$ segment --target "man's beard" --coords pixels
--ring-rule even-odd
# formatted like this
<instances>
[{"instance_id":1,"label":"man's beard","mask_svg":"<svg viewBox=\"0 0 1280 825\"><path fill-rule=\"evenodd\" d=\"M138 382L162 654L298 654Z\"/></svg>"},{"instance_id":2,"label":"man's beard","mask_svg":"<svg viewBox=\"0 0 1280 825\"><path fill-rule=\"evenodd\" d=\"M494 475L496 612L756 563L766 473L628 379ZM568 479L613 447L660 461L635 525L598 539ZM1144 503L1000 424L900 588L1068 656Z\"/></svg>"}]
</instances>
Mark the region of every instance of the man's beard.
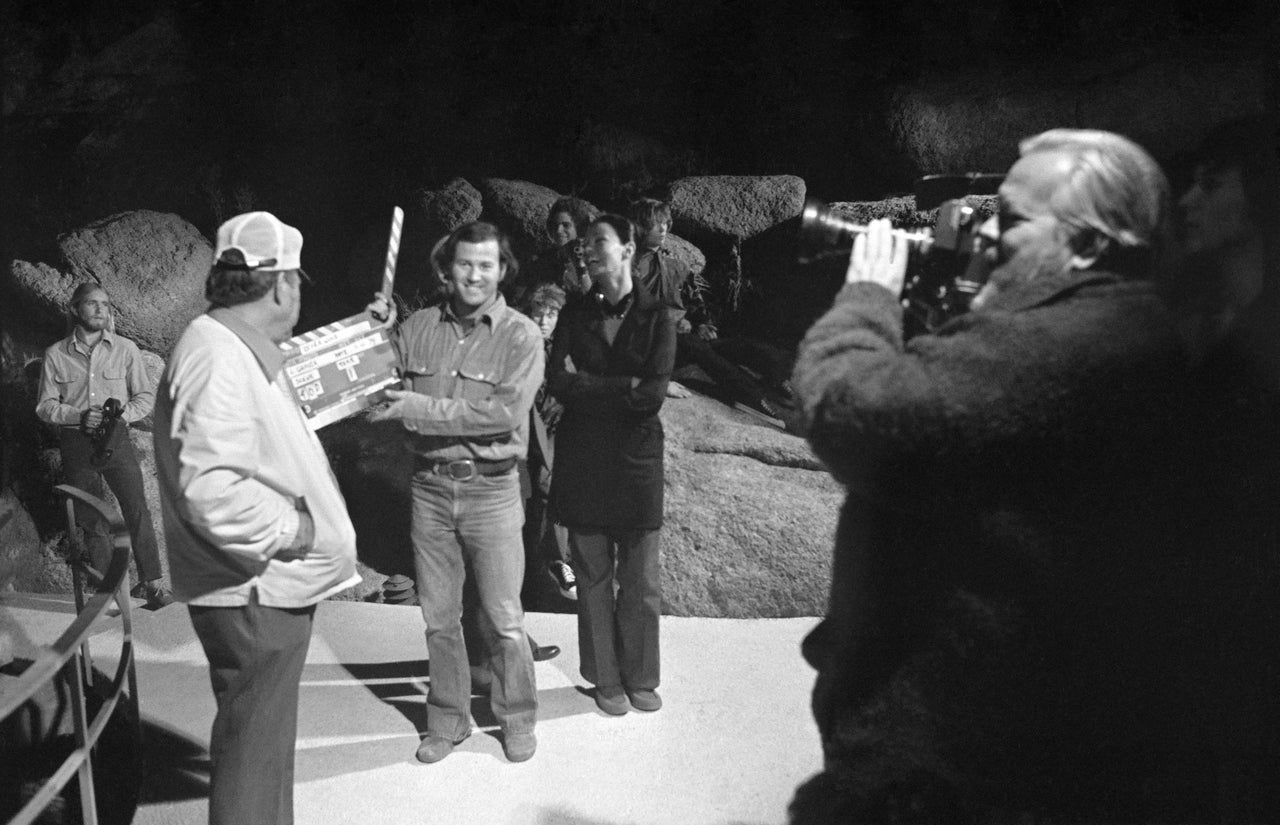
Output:
<instances>
[{"instance_id":1,"label":"man's beard","mask_svg":"<svg viewBox=\"0 0 1280 825\"><path fill-rule=\"evenodd\" d=\"M1038 250L1023 250L1012 258L997 265L992 271L987 281L972 303L971 308L978 309L990 302L995 296L1042 277L1065 274L1071 267L1071 252L1065 247L1052 246Z\"/></svg>"}]
</instances>

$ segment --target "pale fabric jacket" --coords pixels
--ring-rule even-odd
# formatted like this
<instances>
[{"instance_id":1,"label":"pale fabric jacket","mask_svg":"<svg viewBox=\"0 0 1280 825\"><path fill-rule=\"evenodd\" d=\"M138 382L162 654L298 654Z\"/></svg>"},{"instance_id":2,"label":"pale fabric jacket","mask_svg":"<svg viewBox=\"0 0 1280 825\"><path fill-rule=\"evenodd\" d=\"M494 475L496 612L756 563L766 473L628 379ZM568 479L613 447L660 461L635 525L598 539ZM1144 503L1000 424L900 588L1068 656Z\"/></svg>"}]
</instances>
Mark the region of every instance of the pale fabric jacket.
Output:
<instances>
[{"instance_id":1,"label":"pale fabric jacket","mask_svg":"<svg viewBox=\"0 0 1280 825\"><path fill-rule=\"evenodd\" d=\"M177 599L199 606L237 606L247 604L256 587L260 604L283 608L308 606L357 583L355 534L343 498L320 443L284 384L279 350L265 337L222 309L194 319L174 348L157 393L154 438L171 578ZM306 508L315 522L315 539L306 559L281 561L272 557L295 540L299 509Z\"/></svg>"}]
</instances>

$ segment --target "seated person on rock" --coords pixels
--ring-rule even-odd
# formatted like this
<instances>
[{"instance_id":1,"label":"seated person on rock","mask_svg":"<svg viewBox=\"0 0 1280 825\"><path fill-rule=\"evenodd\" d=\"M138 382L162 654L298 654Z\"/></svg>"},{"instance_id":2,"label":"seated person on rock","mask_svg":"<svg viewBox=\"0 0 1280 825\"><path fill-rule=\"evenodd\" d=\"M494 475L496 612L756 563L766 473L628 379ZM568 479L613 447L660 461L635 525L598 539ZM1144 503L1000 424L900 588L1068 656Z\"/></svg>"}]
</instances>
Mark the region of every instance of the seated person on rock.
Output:
<instances>
[{"instance_id":1,"label":"seated person on rock","mask_svg":"<svg viewBox=\"0 0 1280 825\"><path fill-rule=\"evenodd\" d=\"M635 279L643 288L677 313L677 366L694 362L721 388L736 408L779 428L784 426L781 410L768 398L765 388L751 375L718 352L713 344L718 338L717 327L707 306L704 286L696 281L687 265L671 254L665 245L672 221L670 204L654 198L641 198L632 203L629 216L637 228L638 246L633 267ZM686 397L689 391L672 381L673 389L668 392L674 397ZM786 380L784 374L778 379L780 384Z\"/></svg>"},{"instance_id":2,"label":"seated person on rock","mask_svg":"<svg viewBox=\"0 0 1280 825\"><path fill-rule=\"evenodd\" d=\"M572 301L589 291L592 285L583 258L581 239L588 223L599 214L595 208L580 198L570 196L560 198L551 205L546 222L547 235L556 245L540 253L533 258L520 278L515 280L505 292L509 305L516 307L523 306L532 292L541 284L554 284L564 291L567 300Z\"/></svg>"}]
</instances>

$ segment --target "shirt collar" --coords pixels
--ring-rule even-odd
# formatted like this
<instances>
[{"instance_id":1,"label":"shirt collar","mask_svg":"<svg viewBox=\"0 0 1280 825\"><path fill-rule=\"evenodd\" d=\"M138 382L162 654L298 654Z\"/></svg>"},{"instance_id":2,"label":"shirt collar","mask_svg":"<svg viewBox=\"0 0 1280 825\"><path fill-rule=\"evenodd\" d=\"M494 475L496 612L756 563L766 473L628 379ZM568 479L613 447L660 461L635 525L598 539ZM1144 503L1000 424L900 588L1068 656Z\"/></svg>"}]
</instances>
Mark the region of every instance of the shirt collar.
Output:
<instances>
[{"instance_id":1,"label":"shirt collar","mask_svg":"<svg viewBox=\"0 0 1280 825\"><path fill-rule=\"evenodd\" d=\"M595 300L595 304L603 316L607 318L621 318L626 314L636 297L639 286L633 282L632 289L615 304L611 304L599 289L594 290L592 294Z\"/></svg>"},{"instance_id":2,"label":"shirt collar","mask_svg":"<svg viewBox=\"0 0 1280 825\"><path fill-rule=\"evenodd\" d=\"M75 351L82 346L89 350L89 345L83 341L79 335L78 328L72 331L68 341L68 346L70 350ZM109 330L104 329L101 337L97 343L105 343L113 347L115 342L115 334Z\"/></svg>"},{"instance_id":3,"label":"shirt collar","mask_svg":"<svg viewBox=\"0 0 1280 825\"><path fill-rule=\"evenodd\" d=\"M206 313L213 319L222 324L235 334L252 352L266 375L268 381L273 381L283 368L284 356L278 345L262 332L247 323L236 313L225 307L213 307Z\"/></svg>"},{"instance_id":4,"label":"shirt collar","mask_svg":"<svg viewBox=\"0 0 1280 825\"><path fill-rule=\"evenodd\" d=\"M498 292L493 300L477 320L486 321L492 330L497 321L497 317L501 310L507 306L502 293ZM451 298L446 298L442 305L442 311L443 317L460 325L463 321L454 311Z\"/></svg>"}]
</instances>

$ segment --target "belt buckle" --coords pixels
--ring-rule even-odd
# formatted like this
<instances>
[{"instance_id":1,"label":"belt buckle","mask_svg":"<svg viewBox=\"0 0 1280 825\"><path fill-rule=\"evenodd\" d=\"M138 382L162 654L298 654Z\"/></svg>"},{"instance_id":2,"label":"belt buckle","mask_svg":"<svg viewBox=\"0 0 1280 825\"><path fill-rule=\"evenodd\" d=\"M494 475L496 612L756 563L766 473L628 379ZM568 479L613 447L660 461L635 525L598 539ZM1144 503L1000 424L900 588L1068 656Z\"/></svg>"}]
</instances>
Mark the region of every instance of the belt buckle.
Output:
<instances>
[{"instance_id":1,"label":"belt buckle","mask_svg":"<svg viewBox=\"0 0 1280 825\"><path fill-rule=\"evenodd\" d=\"M474 461L470 459L449 461L445 465L448 477L452 480L464 482L469 481L475 478L477 474ZM456 468L460 468L465 471L465 475L459 475Z\"/></svg>"}]
</instances>

